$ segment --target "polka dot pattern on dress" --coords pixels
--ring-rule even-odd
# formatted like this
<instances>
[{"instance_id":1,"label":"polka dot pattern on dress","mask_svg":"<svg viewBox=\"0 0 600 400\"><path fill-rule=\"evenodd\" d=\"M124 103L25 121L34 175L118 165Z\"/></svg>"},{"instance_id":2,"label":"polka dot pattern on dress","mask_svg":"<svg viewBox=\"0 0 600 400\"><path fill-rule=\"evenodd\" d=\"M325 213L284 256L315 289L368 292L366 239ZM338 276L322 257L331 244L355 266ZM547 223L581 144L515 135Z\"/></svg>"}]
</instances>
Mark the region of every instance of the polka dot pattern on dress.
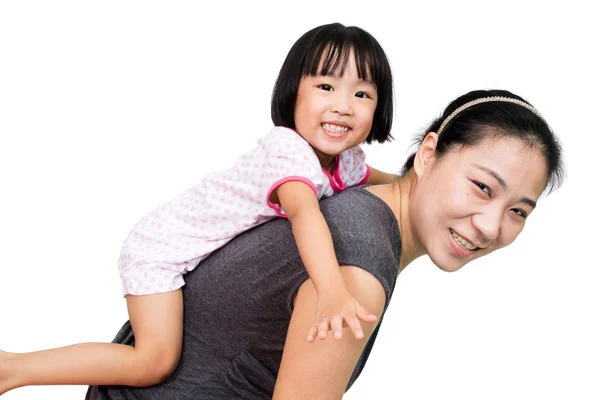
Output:
<instances>
[{"instance_id":1,"label":"polka dot pattern on dress","mask_svg":"<svg viewBox=\"0 0 600 400\"><path fill-rule=\"evenodd\" d=\"M286 212L277 205L269 205L266 195L278 185L289 180L300 180L310 185L315 191L318 199L327 197L348 187L360 184L369 175L364 152L358 147L350 149L339 155L337 167L332 175L322 169L316 155L309 144L293 130L277 126L268 135L261 139L253 150L239 157L232 168L206 176L200 183L150 212L135 225L123 243L118 264L124 294L141 295L173 291L184 285L183 275L192 270L213 251L224 245L239 234Z\"/></svg>"}]
</instances>

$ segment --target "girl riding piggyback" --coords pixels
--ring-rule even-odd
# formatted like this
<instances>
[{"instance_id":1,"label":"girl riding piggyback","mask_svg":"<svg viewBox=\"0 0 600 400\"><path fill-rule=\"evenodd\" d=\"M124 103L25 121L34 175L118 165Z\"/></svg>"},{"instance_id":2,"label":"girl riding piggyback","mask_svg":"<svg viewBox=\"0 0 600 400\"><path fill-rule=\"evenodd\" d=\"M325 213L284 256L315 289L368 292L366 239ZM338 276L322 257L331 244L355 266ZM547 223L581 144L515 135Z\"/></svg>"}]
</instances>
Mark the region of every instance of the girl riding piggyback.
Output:
<instances>
[{"instance_id":1,"label":"girl riding piggyback","mask_svg":"<svg viewBox=\"0 0 600 400\"><path fill-rule=\"evenodd\" d=\"M367 165L359 144L390 141L393 109L391 69L385 54L378 42L365 30L335 23L318 27L306 33L293 45L281 69L273 91L271 113L275 128L252 150L240 157L231 169L209 175L197 185L152 211L136 224L124 242L119 260L120 275L135 339L135 347L116 344L87 343L37 353L28 360L37 372L23 380L17 380L3 391L27 384L78 384L146 386L158 383L168 377L177 365L181 349L183 318L182 288L185 273L203 264L202 260L239 234L275 217L290 219L300 255L318 295L314 324L308 332L307 340L325 339L330 328L336 341L342 338L342 326L348 326L356 339L363 338L361 323L375 323L378 318L362 307L346 288L336 257L329 229L319 207L319 200L355 185L391 182L395 176L375 170Z\"/></svg>"}]
</instances>

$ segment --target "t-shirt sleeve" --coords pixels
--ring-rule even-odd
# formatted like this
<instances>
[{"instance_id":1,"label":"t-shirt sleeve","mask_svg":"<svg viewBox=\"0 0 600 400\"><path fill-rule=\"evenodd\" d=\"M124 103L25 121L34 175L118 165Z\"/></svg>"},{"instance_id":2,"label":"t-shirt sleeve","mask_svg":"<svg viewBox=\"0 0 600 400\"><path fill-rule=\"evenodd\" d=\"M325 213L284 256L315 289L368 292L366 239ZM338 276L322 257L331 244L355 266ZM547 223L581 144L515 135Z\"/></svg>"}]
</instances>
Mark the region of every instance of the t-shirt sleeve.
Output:
<instances>
[{"instance_id":1,"label":"t-shirt sleeve","mask_svg":"<svg viewBox=\"0 0 600 400\"><path fill-rule=\"evenodd\" d=\"M281 127L277 127L261 142L262 150L265 155L261 176L260 191L264 194L267 205L274 210L277 215L285 218L285 212L279 204L274 204L269 200L273 191L283 184L290 181L298 181L307 184L314 192L317 199L321 197L322 189L326 182L318 158L310 146L304 139L291 129Z\"/></svg>"},{"instance_id":2,"label":"t-shirt sleeve","mask_svg":"<svg viewBox=\"0 0 600 400\"><path fill-rule=\"evenodd\" d=\"M293 309L294 293L309 278L298 251L289 220L275 219L243 233L213 253L202 262L202 268L196 268L185 276L186 284L183 288L184 305L182 356L173 375L159 384L148 387L110 386L90 387L87 399L114 400L137 399L155 400L172 399L271 399ZM341 265L353 265L364 269L380 281L386 294L386 308L394 288L400 260L401 240L397 222L392 210L378 197L361 188L347 190L321 201L321 208L331 230L337 257ZM364 365L378 333L378 327L367 343L350 379L349 386L356 380ZM131 324L127 323L113 342L131 345L135 344ZM385 310L380 316L380 323L385 317Z\"/></svg>"},{"instance_id":3,"label":"t-shirt sleeve","mask_svg":"<svg viewBox=\"0 0 600 400\"><path fill-rule=\"evenodd\" d=\"M366 156L363 150L358 145L340 154L340 161L339 170L341 179L347 187L365 184L370 174L370 169L366 162Z\"/></svg>"}]
</instances>

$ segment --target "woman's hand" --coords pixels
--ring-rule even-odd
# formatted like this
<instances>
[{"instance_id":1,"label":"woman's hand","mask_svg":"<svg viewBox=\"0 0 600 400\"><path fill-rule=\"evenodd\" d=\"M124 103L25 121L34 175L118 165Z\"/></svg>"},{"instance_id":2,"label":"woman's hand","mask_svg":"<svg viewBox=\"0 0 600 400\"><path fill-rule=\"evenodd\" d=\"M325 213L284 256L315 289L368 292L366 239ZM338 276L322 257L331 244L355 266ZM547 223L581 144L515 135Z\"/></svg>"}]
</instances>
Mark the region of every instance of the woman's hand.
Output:
<instances>
[{"instance_id":1,"label":"woman's hand","mask_svg":"<svg viewBox=\"0 0 600 400\"><path fill-rule=\"evenodd\" d=\"M367 323L375 323L378 318L363 307L347 289L343 282L337 285L317 292L317 302L315 318L315 322L309 330L307 338L308 342L314 342L316 337L322 340L326 339L329 329L331 329L335 340L342 340L342 328L349 327L357 340L363 339L364 335L360 321Z\"/></svg>"}]
</instances>

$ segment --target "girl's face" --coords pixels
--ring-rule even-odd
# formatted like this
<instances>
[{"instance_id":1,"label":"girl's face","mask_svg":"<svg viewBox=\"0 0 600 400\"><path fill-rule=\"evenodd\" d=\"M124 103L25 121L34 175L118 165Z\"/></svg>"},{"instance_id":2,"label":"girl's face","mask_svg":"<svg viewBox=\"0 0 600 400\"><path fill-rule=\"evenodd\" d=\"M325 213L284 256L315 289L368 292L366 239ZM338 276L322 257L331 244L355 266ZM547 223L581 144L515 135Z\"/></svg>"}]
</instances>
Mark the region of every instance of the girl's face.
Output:
<instances>
[{"instance_id":1,"label":"girl's face","mask_svg":"<svg viewBox=\"0 0 600 400\"><path fill-rule=\"evenodd\" d=\"M547 176L546 162L540 151L518 139L507 137L487 139L479 144L450 151L440 159L436 157L437 134L429 134L420 149L414 165L418 180L410 202L411 226L416 246L421 248L440 269L449 272L456 271L468 262L506 246L513 242L524 227L527 216L533 211L535 204L545 187Z\"/></svg>"},{"instance_id":2,"label":"girl's face","mask_svg":"<svg viewBox=\"0 0 600 400\"><path fill-rule=\"evenodd\" d=\"M373 117L377 104L377 90L372 82L359 79L356 67L354 63L354 54L350 53L343 76L338 74L329 76L304 76L300 80L294 114L296 130L314 149L323 167L327 169L335 156L348 149L356 146L363 142L370 133L373 121Z\"/></svg>"}]
</instances>

